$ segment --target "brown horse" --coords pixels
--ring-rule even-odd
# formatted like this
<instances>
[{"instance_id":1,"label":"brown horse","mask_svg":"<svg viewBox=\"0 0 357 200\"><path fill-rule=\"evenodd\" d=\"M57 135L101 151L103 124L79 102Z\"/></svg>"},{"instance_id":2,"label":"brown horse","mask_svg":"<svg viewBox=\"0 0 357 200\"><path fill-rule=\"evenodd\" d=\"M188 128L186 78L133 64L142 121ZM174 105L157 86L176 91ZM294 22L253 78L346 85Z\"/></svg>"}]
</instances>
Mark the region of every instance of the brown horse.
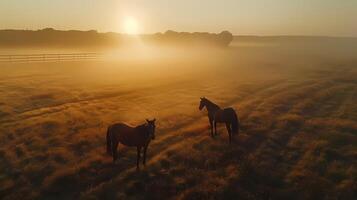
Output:
<instances>
[{"instance_id":1,"label":"brown horse","mask_svg":"<svg viewBox=\"0 0 357 200\"><path fill-rule=\"evenodd\" d=\"M133 147L137 147L137 169L139 169L139 164L141 153L141 149L144 148L143 161L144 167L146 163L146 154L148 146L151 140L155 139L155 123L156 119L153 120L147 120L146 119L147 123L134 127L131 127L125 124L121 123L114 124L108 127L107 134L107 153L113 156L113 162L117 161L117 148L119 143L128 146Z\"/></svg>"},{"instance_id":2,"label":"brown horse","mask_svg":"<svg viewBox=\"0 0 357 200\"><path fill-rule=\"evenodd\" d=\"M232 139L232 134L238 134L239 132L239 121L236 113L234 109L233 108L229 108L221 109L220 107L204 97L200 100L199 110L202 110L205 106L208 112L208 116L211 129L211 136L214 137L214 135L217 135L217 123L225 123L229 136L229 143L231 143ZM215 134L213 134L213 133L213 128L214 126Z\"/></svg>"}]
</instances>

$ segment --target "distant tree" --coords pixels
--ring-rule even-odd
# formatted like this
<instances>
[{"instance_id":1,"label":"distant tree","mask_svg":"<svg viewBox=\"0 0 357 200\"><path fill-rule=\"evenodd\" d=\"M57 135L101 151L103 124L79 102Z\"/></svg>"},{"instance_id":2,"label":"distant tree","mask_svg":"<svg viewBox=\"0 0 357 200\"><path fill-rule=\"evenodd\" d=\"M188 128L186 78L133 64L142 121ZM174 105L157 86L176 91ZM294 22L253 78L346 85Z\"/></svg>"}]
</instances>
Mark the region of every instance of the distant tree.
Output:
<instances>
[{"instance_id":1,"label":"distant tree","mask_svg":"<svg viewBox=\"0 0 357 200\"><path fill-rule=\"evenodd\" d=\"M165 35L172 36L177 34L177 32L171 30L167 30L165 33Z\"/></svg>"},{"instance_id":2,"label":"distant tree","mask_svg":"<svg viewBox=\"0 0 357 200\"><path fill-rule=\"evenodd\" d=\"M219 36L222 43L222 45L227 46L233 41L233 34L228 31L224 31L220 33Z\"/></svg>"},{"instance_id":3,"label":"distant tree","mask_svg":"<svg viewBox=\"0 0 357 200\"><path fill-rule=\"evenodd\" d=\"M55 29L51 28L45 28L39 31L42 31L46 32L55 31Z\"/></svg>"},{"instance_id":4,"label":"distant tree","mask_svg":"<svg viewBox=\"0 0 357 200\"><path fill-rule=\"evenodd\" d=\"M192 33L186 32L178 32L170 30L169 30L164 33L165 34L159 35L161 34L155 34L155 37L160 41L164 41L172 43L177 43L187 45L192 45L197 44L201 45L210 44L221 46L228 46L233 39L233 35L229 32L228 31L224 31L219 34L215 34L204 32L196 32Z\"/></svg>"},{"instance_id":5,"label":"distant tree","mask_svg":"<svg viewBox=\"0 0 357 200\"><path fill-rule=\"evenodd\" d=\"M93 33L97 34L99 32L96 30L91 30L87 31L89 33Z\"/></svg>"}]
</instances>

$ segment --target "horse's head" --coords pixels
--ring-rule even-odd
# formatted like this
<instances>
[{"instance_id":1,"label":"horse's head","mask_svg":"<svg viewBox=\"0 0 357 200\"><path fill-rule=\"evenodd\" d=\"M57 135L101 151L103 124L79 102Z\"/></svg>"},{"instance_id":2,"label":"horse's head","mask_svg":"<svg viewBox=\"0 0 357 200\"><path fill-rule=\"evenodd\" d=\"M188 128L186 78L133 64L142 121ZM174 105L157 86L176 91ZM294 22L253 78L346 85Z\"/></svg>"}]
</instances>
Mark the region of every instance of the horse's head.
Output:
<instances>
[{"instance_id":1,"label":"horse's head","mask_svg":"<svg viewBox=\"0 0 357 200\"><path fill-rule=\"evenodd\" d=\"M206 105L206 101L207 101L205 97L201 97L200 100L199 110L202 110Z\"/></svg>"},{"instance_id":2,"label":"horse's head","mask_svg":"<svg viewBox=\"0 0 357 200\"><path fill-rule=\"evenodd\" d=\"M148 127L149 135L151 138L152 139L154 140L155 138L155 127L156 129L155 123L156 119L150 120L146 119Z\"/></svg>"}]
</instances>

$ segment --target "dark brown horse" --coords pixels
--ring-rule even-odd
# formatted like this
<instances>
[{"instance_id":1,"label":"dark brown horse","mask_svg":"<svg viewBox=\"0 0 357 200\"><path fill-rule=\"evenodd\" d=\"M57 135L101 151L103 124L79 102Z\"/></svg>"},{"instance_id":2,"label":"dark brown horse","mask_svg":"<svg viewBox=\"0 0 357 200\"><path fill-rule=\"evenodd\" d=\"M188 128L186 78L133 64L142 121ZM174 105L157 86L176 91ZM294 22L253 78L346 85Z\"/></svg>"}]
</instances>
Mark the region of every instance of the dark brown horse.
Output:
<instances>
[{"instance_id":1,"label":"dark brown horse","mask_svg":"<svg viewBox=\"0 0 357 200\"><path fill-rule=\"evenodd\" d=\"M205 107L207 108L209 121L211 128L211 136L214 137L214 135L217 135L217 123L225 123L229 136L229 143L231 143L233 134L238 134L239 132L239 121L236 113L234 109L232 108L227 108L221 109L220 107L209 100L203 97L200 101L199 110L201 110ZM214 134L213 131L213 127L214 129Z\"/></svg>"},{"instance_id":2,"label":"dark brown horse","mask_svg":"<svg viewBox=\"0 0 357 200\"><path fill-rule=\"evenodd\" d=\"M141 149L144 148L143 161L143 165L147 164L146 163L146 154L148 146L151 140L155 138L155 119L153 120L147 120L146 119L147 123L134 127L129 126L123 123L114 124L108 127L107 134L107 153L113 155L113 162L117 161L117 148L119 143L128 146L133 147L137 147L137 169L139 169L139 164L141 153Z\"/></svg>"}]
</instances>

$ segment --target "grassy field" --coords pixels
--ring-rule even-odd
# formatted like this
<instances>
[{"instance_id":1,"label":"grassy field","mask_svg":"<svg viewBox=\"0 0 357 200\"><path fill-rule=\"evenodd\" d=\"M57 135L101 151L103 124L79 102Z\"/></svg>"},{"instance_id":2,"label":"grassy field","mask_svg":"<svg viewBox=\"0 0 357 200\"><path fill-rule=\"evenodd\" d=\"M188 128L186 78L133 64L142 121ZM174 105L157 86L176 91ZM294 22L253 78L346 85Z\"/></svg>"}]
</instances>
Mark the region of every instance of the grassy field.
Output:
<instances>
[{"instance_id":1,"label":"grassy field","mask_svg":"<svg viewBox=\"0 0 357 200\"><path fill-rule=\"evenodd\" d=\"M175 50L108 61L94 61L49 63L1 64L0 72L0 199L223 199L356 199L357 195L357 57L340 49L320 47L307 47L288 45L238 45L222 50L198 51ZM144 123L145 118L157 118L157 136L148 149L148 165L136 172L136 149L119 146L119 160L115 165L105 151L105 134L107 126L116 122L125 122L133 125ZM224 107L233 106L237 111L242 125L240 134L235 137L232 145L228 146L228 135L222 124L218 136L213 140L209 135L207 114L198 110L199 99L202 95Z\"/></svg>"}]
</instances>

